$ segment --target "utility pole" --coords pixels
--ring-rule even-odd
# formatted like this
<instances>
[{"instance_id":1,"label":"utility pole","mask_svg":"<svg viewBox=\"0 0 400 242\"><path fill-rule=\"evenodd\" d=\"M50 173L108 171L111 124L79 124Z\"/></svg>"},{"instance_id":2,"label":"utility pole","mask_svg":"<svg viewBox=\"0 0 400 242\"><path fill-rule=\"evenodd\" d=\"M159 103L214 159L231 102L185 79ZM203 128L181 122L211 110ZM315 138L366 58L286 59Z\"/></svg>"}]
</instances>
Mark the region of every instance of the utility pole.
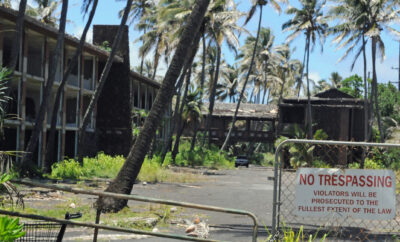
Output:
<instances>
[{"instance_id":1,"label":"utility pole","mask_svg":"<svg viewBox=\"0 0 400 242\"><path fill-rule=\"evenodd\" d=\"M398 67L392 67L392 69L397 69L398 71L398 83L397 81L398 87L399 92L400 90L400 40L399 43L399 58ZM395 83L397 82L392 82Z\"/></svg>"}]
</instances>

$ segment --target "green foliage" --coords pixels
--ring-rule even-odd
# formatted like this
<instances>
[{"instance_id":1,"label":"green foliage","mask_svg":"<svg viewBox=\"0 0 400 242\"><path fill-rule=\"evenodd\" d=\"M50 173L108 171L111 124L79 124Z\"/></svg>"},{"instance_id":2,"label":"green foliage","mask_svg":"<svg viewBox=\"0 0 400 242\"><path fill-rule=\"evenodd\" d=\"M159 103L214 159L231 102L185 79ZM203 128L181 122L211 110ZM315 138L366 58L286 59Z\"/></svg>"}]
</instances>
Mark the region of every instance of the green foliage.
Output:
<instances>
[{"instance_id":1,"label":"green foliage","mask_svg":"<svg viewBox=\"0 0 400 242\"><path fill-rule=\"evenodd\" d=\"M353 75L341 81L341 87L342 88L338 89L356 98L362 98L363 92L362 90L364 85L363 83L363 79L359 76L357 75Z\"/></svg>"},{"instance_id":2,"label":"green foliage","mask_svg":"<svg viewBox=\"0 0 400 242\"><path fill-rule=\"evenodd\" d=\"M2 242L12 242L19 238L24 236L25 234L23 230L23 224L19 224L19 218L0 217L0 237Z\"/></svg>"},{"instance_id":3,"label":"green foliage","mask_svg":"<svg viewBox=\"0 0 400 242\"><path fill-rule=\"evenodd\" d=\"M125 160L124 156L117 156L113 157L100 152L96 157L92 158L85 157L83 161L83 166L80 165L79 162L73 159L65 160L59 163L55 163L52 167L51 177L55 178L68 179L75 179L95 177L106 178L112 178L117 175Z\"/></svg>"},{"instance_id":4,"label":"green foliage","mask_svg":"<svg viewBox=\"0 0 400 242\"><path fill-rule=\"evenodd\" d=\"M211 145L210 149L199 147L195 147L194 151L190 151L190 143L185 141L180 145L180 151L177 155L175 160L175 164L179 166L202 166L214 168L234 168L234 163L235 157L229 157L226 151L220 151L218 147Z\"/></svg>"},{"instance_id":5,"label":"green foliage","mask_svg":"<svg viewBox=\"0 0 400 242\"><path fill-rule=\"evenodd\" d=\"M390 83L388 84L384 84L380 83L382 84L378 84L378 100L380 111L382 117L390 117L397 121L398 122L400 122L400 93L394 85Z\"/></svg>"},{"instance_id":6,"label":"green foliage","mask_svg":"<svg viewBox=\"0 0 400 242\"><path fill-rule=\"evenodd\" d=\"M310 166L316 165L318 166L325 167L328 165L320 161L313 161L317 159L314 157L314 153L315 145L305 144L300 144L292 143L288 145L288 150L290 154L289 162L291 166L295 169L299 167ZM297 139L302 139L306 137L306 132L298 125L294 125L290 127L289 134L293 137ZM314 134L313 138L317 140L328 139L328 135L321 129L318 129ZM281 136L276 140L275 144L276 146L288 138Z\"/></svg>"},{"instance_id":7,"label":"green foliage","mask_svg":"<svg viewBox=\"0 0 400 242\"><path fill-rule=\"evenodd\" d=\"M111 52L112 49L111 48L110 42L108 41L104 41L99 47L104 50L110 52Z\"/></svg>"}]
</instances>

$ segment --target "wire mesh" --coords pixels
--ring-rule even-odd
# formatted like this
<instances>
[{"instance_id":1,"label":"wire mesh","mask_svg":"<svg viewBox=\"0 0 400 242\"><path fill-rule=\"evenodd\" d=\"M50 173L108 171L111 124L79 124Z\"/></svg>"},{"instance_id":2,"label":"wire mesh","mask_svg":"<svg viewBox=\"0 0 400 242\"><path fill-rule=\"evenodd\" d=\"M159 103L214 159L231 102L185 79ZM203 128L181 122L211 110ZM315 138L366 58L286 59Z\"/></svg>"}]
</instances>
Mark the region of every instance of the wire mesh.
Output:
<instances>
[{"instance_id":1,"label":"wire mesh","mask_svg":"<svg viewBox=\"0 0 400 242\"><path fill-rule=\"evenodd\" d=\"M27 232L26 233L25 236L18 239L15 241L22 242L56 242L60 231L62 226L63 225L58 223L42 222L38 222L36 223L24 223L23 231Z\"/></svg>"},{"instance_id":2,"label":"wire mesh","mask_svg":"<svg viewBox=\"0 0 400 242\"><path fill-rule=\"evenodd\" d=\"M384 148L334 144L336 145L301 143L292 143L288 142L280 151L279 155L280 159L280 165L279 176L275 178L278 183L278 196L276 206L278 226L281 228L288 227L295 229L302 226L306 230L318 231L323 230L331 236L338 238L355 239L360 240L373 239L380 240L397 238L400 222L400 210L395 208L394 219L379 220L379 215L374 216L373 214L362 217L350 213L346 213L346 210L336 211L329 213L325 211L324 216L318 216L312 215L313 211L309 213L299 213L298 201L296 201L296 196L307 196L305 189L298 185L299 182L298 171L305 167L312 168L338 168L329 170L319 169L318 171L333 172L362 172L383 173L385 169L393 170L396 179L396 184L399 184L400 152L400 148L386 147ZM314 193L315 197L325 199L341 198L346 201L352 199L355 201L357 195L362 197L356 199L366 199L362 198L363 194L344 193L344 190L340 187L334 187L332 193ZM398 208L400 204L400 188L395 185L395 206ZM308 196L305 201L311 201ZM382 198L377 198L381 204ZM316 169L309 169L312 171L317 171ZM366 169L370 170L368 171L359 171ZM341 205L346 209L347 205ZM380 171L370 171L371 170L382 170ZM328 205L324 205L326 210Z\"/></svg>"}]
</instances>

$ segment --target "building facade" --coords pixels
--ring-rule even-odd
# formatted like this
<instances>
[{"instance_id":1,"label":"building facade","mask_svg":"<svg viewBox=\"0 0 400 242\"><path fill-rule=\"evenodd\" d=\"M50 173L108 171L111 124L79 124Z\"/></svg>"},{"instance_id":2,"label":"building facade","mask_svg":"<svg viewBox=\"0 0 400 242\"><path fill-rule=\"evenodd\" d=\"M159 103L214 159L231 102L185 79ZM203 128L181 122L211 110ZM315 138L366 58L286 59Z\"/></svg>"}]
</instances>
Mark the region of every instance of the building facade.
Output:
<instances>
[{"instance_id":1,"label":"building facade","mask_svg":"<svg viewBox=\"0 0 400 242\"><path fill-rule=\"evenodd\" d=\"M42 99L43 91L51 70L56 68L56 75L42 131L39 139L38 146L34 155L37 165L41 165L44 158L55 97L62 78L62 74L66 69L74 54L79 43L79 39L66 35L60 62L55 66L51 66L51 60L55 49L58 30L27 16L24 22L23 40L16 70L11 82L11 95L12 99L4 126L4 136L1 142L1 150L24 150L29 140ZM93 155L100 151L111 154L127 155L132 141L132 109L150 109L160 84L142 76L130 70L128 28L125 27L120 49L114 61L106 83L92 116L87 132L84 150L86 155ZM78 131L82 123L83 117L96 88L109 53L95 45L86 43L82 54L79 59L77 68L73 70L63 91L62 100L57 117L57 139L53 160L61 160L67 157L75 157L77 153ZM0 6L0 66L7 66L10 60L12 43L15 27L17 12ZM119 26L94 26L93 36L94 44L101 44L106 40L111 44Z\"/></svg>"}]
</instances>

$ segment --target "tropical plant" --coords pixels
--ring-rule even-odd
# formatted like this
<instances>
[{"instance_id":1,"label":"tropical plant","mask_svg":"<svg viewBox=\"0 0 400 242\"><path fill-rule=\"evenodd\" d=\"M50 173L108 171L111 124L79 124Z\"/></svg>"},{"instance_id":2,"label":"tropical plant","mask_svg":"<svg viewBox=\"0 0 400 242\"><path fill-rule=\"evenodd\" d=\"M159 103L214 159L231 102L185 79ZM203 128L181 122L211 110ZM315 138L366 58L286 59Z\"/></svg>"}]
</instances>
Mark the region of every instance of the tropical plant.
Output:
<instances>
[{"instance_id":1,"label":"tropical plant","mask_svg":"<svg viewBox=\"0 0 400 242\"><path fill-rule=\"evenodd\" d=\"M37 4L37 7L28 6L27 9L26 14L35 18L46 24L50 25L54 27L56 26L57 19L55 15L55 11L58 9L60 2L59 0L34 0L33 2Z\"/></svg>"},{"instance_id":2,"label":"tropical plant","mask_svg":"<svg viewBox=\"0 0 400 242\"><path fill-rule=\"evenodd\" d=\"M340 90L356 98L362 98L363 91L362 90L363 85L363 81L361 77L357 75L353 75L343 80L340 85L342 87L338 90Z\"/></svg>"},{"instance_id":3,"label":"tropical plant","mask_svg":"<svg viewBox=\"0 0 400 242\"><path fill-rule=\"evenodd\" d=\"M294 15L293 19L288 21L281 26L284 31L289 31L293 32L287 37L287 42L291 42L298 36L302 33L304 33L306 38L305 49L305 60L307 87L307 118L306 118L308 126L308 138L312 139L312 115L310 95L309 66L309 58L310 50L315 44L318 37L321 44L321 50L322 52L324 38L328 27L327 20L324 16L322 10L325 4L325 1L313 0L300 0L301 8L297 8L292 6L287 9L286 13L290 15Z\"/></svg>"},{"instance_id":4,"label":"tropical plant","mask_svg":"<svg viewBox=\"0 0 400 242\"><path fill-rule=\"evenodd\" d=\"M24 224L20 224L19 222L19 218L11 218L6 216L4 217L0 217L0 237L2 242L12 242L19 238L23 237L24 236L26 232L23 231Z\"/></svg>"},{"instance_id":5,"label":"tropical plant","mask_svg":"<svg viewBox=\"0 0 400 242\"><path fill-rule=\"evenodd\" d=\"M192 43L199 30L209 4L209 0L197 0L183 31L173 57L153 105L141 131L133 146L132 146L124 164L117 176L105 191L109 192L130 194L133 186L152 140L164 114L172 98L175 88L175 83L184 65L185 59L188 58L187 53L197 43ZM97 202L99 206L102 210L109 211L118 211L127 205L127 200L104 198Z\"/></svg>"},{"instance_id":6,"label":"tropical plant","mask_svg":"<svg viewBox=\"0 0 400 242\"><path fill-rule=\"evenodd\" d=\"M329 79L331 83L331 86L335 88L339 88L341 87L340 83L341 85L342 78L338 72L332 72L330 77Z\"/></svg>"},{"instance_id":7,"label":"tropical plant","mask_svg":"<svg viewBox=\"0 0 400 242\"><path fill-rule=\"evenodd\" d=\"M258 43L260 35L261 27L262 14L263 6L269 3L265 0L252 0L252 6L249 12L245 21L246 25L250 20L254 14L257 8L258 7L260 11L258 25L256 38L250 63L247 74L243 83L242 89L240 93L236 108L234 115L232 119L231 125L226 138L221 148L221 150L225 150L227 148L228 144L232 131L235 126L235 124L239 108L241 103L244 96L244 93L251 74L254 63L256 52L258 47ZM270 2L274 8L278 11L280 11L280 7L275 0L270 0Z\"/></svg>"}]
</instances>

